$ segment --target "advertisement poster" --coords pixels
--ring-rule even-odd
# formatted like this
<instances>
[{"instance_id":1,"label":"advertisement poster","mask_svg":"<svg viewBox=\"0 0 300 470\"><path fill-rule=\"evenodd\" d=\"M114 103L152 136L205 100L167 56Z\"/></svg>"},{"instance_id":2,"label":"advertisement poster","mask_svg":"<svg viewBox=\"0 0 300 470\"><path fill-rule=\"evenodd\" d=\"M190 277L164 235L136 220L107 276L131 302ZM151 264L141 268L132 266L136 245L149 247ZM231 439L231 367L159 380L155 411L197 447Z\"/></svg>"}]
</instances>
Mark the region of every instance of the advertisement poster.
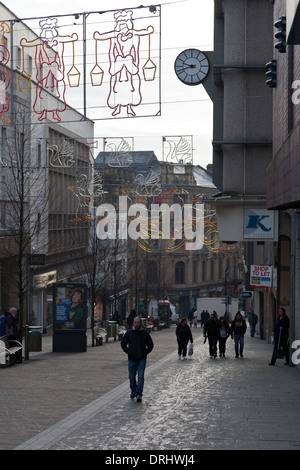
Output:
<instances>
[{"instance_id":1,"label":"advertisement poster","mask_svg":"<svg viewBox=\"0 0 300 470\"><path fill-rule=\"evenodd\" d=\"M250 284L251 286L258 287L271 287L272 285L272 266L251 265Z\"/></svg>"},{"instance_id":2,"label":"advertisement poster","mask_svg":"<svg viewBox=\"0 0 300 470\"><path fill-rule=\"evenodd\" d=\"M55 328L56 330L75 331L86 331L86 288L84 285L72 284L63 284L59 285L57 283L54 287L54 316Z\"/></svg>"}]
</instances>

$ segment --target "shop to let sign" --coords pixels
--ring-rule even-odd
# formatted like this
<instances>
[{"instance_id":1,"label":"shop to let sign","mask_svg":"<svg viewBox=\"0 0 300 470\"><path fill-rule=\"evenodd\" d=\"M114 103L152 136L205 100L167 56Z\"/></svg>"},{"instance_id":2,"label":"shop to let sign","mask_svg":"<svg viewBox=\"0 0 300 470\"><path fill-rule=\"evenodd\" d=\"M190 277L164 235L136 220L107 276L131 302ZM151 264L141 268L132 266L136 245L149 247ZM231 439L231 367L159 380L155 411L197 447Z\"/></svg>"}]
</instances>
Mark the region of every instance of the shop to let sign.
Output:
<instances>
[{"instance_id":1,"label":"shop to let sign","mask_svg":"<svg viewBox=\"0 0 300 470\"><path fill-rule=\"evenodd\" d=\"M250 281L250 285L252 286L259 287L271 287L272 285L272 266L251 265Z\"/></svg>"}]
</instances>

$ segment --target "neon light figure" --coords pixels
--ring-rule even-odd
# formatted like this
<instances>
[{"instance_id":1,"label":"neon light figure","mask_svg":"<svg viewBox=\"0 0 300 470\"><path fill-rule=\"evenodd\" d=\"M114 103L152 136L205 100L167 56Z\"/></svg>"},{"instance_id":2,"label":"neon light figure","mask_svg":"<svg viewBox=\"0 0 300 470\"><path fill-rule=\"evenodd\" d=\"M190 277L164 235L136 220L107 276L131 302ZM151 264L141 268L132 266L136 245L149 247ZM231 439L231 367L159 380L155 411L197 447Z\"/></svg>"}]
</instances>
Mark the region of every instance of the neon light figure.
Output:
<instances>
[{"instance_id":1,"label":"neon light figure","mask_svg":"<svg viewBox=\"0 0 300 470\"><path fill-rule=\"evenodd\" d=\"M132 14L132 10L124 10L114 13L115 23L115 29L109 32L101 33L97 31L94 34L94 39L102 41L110 40L109 55L109 59L110 89L107 101L108 106L113 110L112 115L115 116L121 113L122 107L126 108L127 115L132 116L136 116L133 108L141 104L142 99L141 90L141 79L139 71L140 62L139 49L141 36L150 36L154 31L153 27L149 26L145 29L135 30L133 26Z\"/></svg>"},{"instance_id":2,"label":"neon light figure","mask_svg":"<svg viewBox=\"0 0 300 470\"><path fill-rule=\"evenodd\" d=\"M41 29L40 37L32 41L27 41L24 37L20 43L22 47L36 47L35 56L36 78L37 84L35 101L33 105L33 109L39 116L38 120L41 121L47 118L48 113L52 113L53 120L61 121L60 113L64 111L67 106L65 96L66 87L65 76L64 53L65 43L78 41L78 35L75 33L65 36L59 36L57 29L57 18L46 18L39 22Z\"/></svg>"},{"instance_id":3,"label":"neon light figure","mask_svg":"<svg viewBox=\"0 0 300 470\"><path fill-rule=\"evenodd\" d=\"M0 63L1 67L0 74L0 119L4 121L9 125L11 124L11 120L4 115L9 111L10 104L10 100L6 96L6 91L9 86L10 82L10 74L6 66L9 60L10 56L8 49L5 46L6 40L3 33L10 33L10 27L6 23L2 22L0 26L0 34L2 34L0 48Z\"/></svg>"}]
</instances>

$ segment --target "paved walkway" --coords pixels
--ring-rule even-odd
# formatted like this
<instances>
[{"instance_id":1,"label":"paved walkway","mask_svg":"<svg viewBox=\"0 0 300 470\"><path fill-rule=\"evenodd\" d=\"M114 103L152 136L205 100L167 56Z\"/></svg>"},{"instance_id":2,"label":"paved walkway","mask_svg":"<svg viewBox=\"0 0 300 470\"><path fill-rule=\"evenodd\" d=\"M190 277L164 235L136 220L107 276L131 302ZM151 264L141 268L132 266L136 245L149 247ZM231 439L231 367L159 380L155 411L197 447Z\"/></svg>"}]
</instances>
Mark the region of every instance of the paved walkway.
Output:
<instances>
[{"instance_id":1,"label":"paved walkway","mask_svg":"<svg viewBox=\"0 0 300 470\"><path fill-rule=\"evenodd\" d=\"M300 450L300 371L295 367L284 366L284 360L278 360L275 367L268 366L273 347L258 338L251 338L247 332L243 359L235 359L232 339L227 341L227 353L225 358L209 359L208 345L203 343L202 328L192 329L195 341L195 354L186 361L179 361L177 357L175 334L175 326L167 330L152 332L155 347L148 360L143 399L142 403L130 400L127 369L127 359L120 347L120 343L112 340L98 347L88 346L87 353L52 353L51 338L43 336L43 353L30 353L29 360L13 367L1 369L1 390L7 404L6 408L2 407L0 449L32 450L137 450L137 441L140 450L164 451L222 449L231 450Z\"/></svg>"}]
</instances>

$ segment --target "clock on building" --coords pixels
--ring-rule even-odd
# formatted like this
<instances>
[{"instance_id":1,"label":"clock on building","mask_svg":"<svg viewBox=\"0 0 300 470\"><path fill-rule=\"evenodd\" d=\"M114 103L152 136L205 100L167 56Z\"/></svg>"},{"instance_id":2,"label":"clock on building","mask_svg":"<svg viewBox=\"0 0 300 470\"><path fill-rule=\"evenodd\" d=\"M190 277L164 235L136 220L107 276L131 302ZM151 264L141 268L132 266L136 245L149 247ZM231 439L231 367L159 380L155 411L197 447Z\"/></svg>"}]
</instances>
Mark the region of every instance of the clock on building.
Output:
<instances>
[{"instance_id":1,"label":"clock on building","mask_svg":"<svg viewBox=\"0 0 300 470\"><path fill-rule=\"evenodd\" d=\"M188 49L181 52L177 57L174 65L176 74L180 81L188 85L196 85L201 84L206 77L209 71L209 63L208 59L204 53L196 49Z\"/></svg>"}]
</instances>

